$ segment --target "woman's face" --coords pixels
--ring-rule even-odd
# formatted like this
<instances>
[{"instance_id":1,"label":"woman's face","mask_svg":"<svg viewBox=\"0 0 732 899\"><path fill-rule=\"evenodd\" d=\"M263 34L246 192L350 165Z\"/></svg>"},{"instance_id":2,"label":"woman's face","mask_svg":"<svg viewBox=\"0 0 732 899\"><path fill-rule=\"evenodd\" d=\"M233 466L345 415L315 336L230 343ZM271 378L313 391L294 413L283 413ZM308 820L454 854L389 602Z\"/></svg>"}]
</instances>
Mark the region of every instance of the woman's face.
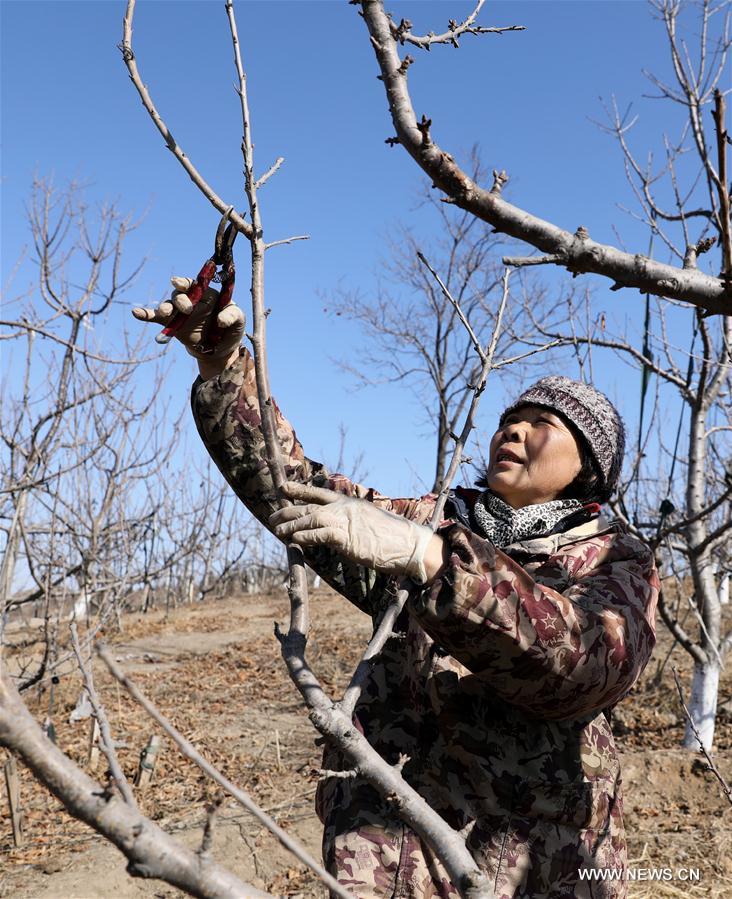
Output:
<instances>
[{"instance_id":1,"label":"woman's face","mask_svg":"<svg viewBox=\"0 0 732 899\"><path fill-rule=\"evenodd\" d=\"M582 465L580 450L575 437L559 415L541 407L528 405L513 411L491 439L489 464L486 480L491 490L514 508L555 500L580 472Z\"/></svg>"}]
</instances>

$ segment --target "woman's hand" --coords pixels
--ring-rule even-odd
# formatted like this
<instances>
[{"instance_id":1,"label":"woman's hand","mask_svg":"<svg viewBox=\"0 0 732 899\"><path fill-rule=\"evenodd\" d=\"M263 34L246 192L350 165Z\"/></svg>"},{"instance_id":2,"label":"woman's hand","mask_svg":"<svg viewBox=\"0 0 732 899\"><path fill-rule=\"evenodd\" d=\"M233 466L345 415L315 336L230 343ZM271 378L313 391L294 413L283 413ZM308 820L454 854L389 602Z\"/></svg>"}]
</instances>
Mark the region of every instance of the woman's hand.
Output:
<instances>
[{"instance_id":1,"label":"woman's hand","mask_svg":"<svg viewBox=\"0 0 732 899\"><path fill-rule=\"evenodd\" d=\"M213 309L218 298L218 291L209 287L197 305L192 305L186 294L192 283L190 278L173 277L171 281L173 288L170 301L165 301L156 308L134 307L132 313L136 319L157 324L165 327L176 312L188 316L186 320L174 336L185 348L188 353L198 359L202 378L206 379L217 375L236 359L245 327L245 319L241 308L231 302L217 314L217 323L223 332L220 341L214 349L204 355L201 351L201 344L203 328Z\"/></svg>"},{"instance_id":2,"label":"woman's hand","mask_svg":"<svg viewBox=\"0 0 732 899\"><path fill-rule=\"evenodd\" d=\"M277 510L268 520L278 538L305 547L327 546L355 562L384 573L406 575L423 585L430 578L423 562L429 546L433 549L433 540L443 541L428 528L381 509L366 500L351 497L326 489L289 482L281 489L288 498L306 503Z\"/></svg>"}]
</instances>

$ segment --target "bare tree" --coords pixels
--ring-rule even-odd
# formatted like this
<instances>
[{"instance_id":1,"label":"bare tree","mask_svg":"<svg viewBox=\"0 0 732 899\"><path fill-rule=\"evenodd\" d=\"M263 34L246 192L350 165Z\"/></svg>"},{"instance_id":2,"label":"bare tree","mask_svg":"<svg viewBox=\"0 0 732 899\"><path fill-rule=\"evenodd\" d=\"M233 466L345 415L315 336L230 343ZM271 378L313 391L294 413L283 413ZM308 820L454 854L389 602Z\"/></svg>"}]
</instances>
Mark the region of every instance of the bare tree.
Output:
<instances>
[{"instance_id":1,"label":"bare tree","mask_svg":"<svg viewBox=\"0 0 732 899\"><path fill-rule=\"evenodd\" d=\"M112 206L102 207L94 233L79 189L72 185L67 191L56 191L50 183L37 179L32 189L29 216L38 280L39 304L23 297L5 304L7 310L20 305L18 318L0 321L5 330L0 336L8 349L11 341L23 347L14 380L9 369L0 407L0 435L5 455L0 500L5 540L0 580L2 602L10 596L22 542L25 538L30 493L55 489L59 479L94 457L104 443L97 440L88 441L72 432L71 417L88 413L130 380L134 357L115 360L97 353L89 337L95 322L104 316L113 300L131 283L138 269L123 277L120 270L124 241L133 224Z\"/></svg>"},{"instance_id":2,"label":"bare tree","mask_svg":"<svg viewBox=\"0 0 732 899\"><path fill-rule=\"evenodd\" d=\"M227 574L237 566L253 564L248 538L255 528L215 529L210 513L215 508L221 520L230 522L237 506L221 478L205 471L189 480L162 476L175 454L183 452L178 420L160 403L153 402L153 386L164 379L161 370L146 380L136 376L145 360L137 347L125 345L118 359L109 351L108 343L121 344L118 329L110 326L110 312L132 283L140 265L124 274L124 243L134 224L112 205L90 208L78 184L57 190L49 181L35 180L29 205L29 222L37 280L28 293L5 299L1 338L15 365L9 366L0 403L0 434L3 466L0 487L2 622L27 610L47 621L37 644L28 646L27 663L17 658L23 690L50 674L59 660L54 658L58 625L69 614L98 626L113 614L120 624L122 611L142 593L145 609L165 590L166 604L196 600L225 588Z\"/></svg>"},{"instance_id":3,"label":"bare tree","mask_svg":"<svg viewBox=\"0 0 732 899\"><path fill-rule=\"evenodd\" d=\"M141 389L142 379L132 377L146 360L133 345L115 359L103 341L112 305L133 282L134 273L122 275L124 238L133 225L112 206L103 206L97 215L85 203L78 185L57 191L49 181L35 181L28 213L39 280L29 292L6 302L1 337L23 363L7 374L2 397L3 474L0 483L0 523L3 529L1 618L3 625L30 610L45 621L38 639L0 640L0 744L17 754L51 791L60 791L70 812L90 824L128 855L131 874L162 877L198 896L246 896L265 895L222 870L207 856L208 845L196 854L175 843L140 812L117 763L101 703L93 688L88 652L101 626L143 595L146 608L164 591L166 604L198 600L234 587L236 571L243 578L262 561L250 555L263 549L248 539L258 528L236 526L237 501L219 476L189 467L190 479L165 477L181 447L177 423ZM106 785L96 783L64 756L23 705L18 692L37 684L44 691L59 673L70 677L67 661L76 654L98 720L114 780ZM302 856L302 850L265 815L278 837ZM146 382L155 386L163 378L159 371ZM73 649L68 647L68 619L72 624ZM113 329L111 340L120 345L119 330Z\"/></svg>"},{"instance_id":4,"label":"bare tree","mask_svg":"<svg viewBox=\"0 0 732 899\"><path fill-rule=\"evenodd\" d=\"M109 520L113 505L129 487L124 475L151 464L144 460L143 421L148 402L131 382L140 357L133 346L120 358L113 358L97 337L114 301L131 285L140 265L126 275L122 274L124 240L135 225L112 205L102 206L96 214L86 206L82 189L76 185L57 191L49 181L35 180L28 209L38 281L30 295L6 301L4 308L16 318L2 320L4 347L22 364L9 368L2 400L0 431L4 461L0 492L0 515L5 539L2 557L2 617L21 601L12 596L16 571L37 589L24 599L33 602L49 601L52 590L62 591L75 581L79 589L87 589L91 568L100 558L100 544L127 529L131 521L117 515L113 527ZM81 532L87 533L87 550L80 552ZM119 542L110 555L120 557Z\"/></svg>"}]
</instances>

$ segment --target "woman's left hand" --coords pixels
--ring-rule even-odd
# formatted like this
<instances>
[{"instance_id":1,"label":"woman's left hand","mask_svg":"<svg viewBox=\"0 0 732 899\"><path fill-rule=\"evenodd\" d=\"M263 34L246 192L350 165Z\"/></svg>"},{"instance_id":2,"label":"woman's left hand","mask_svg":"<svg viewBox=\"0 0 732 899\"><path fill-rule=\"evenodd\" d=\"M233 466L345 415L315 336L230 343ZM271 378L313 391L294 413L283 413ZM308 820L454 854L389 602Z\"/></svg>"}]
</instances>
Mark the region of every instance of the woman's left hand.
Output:
<instances>
[{"instance_id":1,"label":"woman's left hand","mask_svg":"<svg viewBox=\"0 0 732 899\"><path fill-rule=\"evenodd\" d=\"M286 497L306 503L277 510L268 520L278 538L305 547L327 546L355 562L384 573L406 575L423 584L427 579L424 564L425 553L434 535L431 529L379 508L367 500L350 497L328 489L288 482L282 489Z\"/></svg>"}]
</instances>

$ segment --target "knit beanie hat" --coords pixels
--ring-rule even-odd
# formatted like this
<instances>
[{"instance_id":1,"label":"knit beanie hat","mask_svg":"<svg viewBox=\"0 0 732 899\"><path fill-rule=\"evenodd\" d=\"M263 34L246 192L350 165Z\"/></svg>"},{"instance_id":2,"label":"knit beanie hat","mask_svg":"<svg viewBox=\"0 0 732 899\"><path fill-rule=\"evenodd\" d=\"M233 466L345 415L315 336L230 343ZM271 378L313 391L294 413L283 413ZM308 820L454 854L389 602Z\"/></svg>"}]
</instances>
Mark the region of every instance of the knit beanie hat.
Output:
<instances>
[{"instance_id":1,"label":"knit beanie hat","mask_svg":"<svg viewBox=\"0 0 732 899\"><path fill-rule=\"evenodd\" d=\"M625 429L619 412L605 395L588 384L562 376L555 375L542 378L518 397L502 414L500 421L501 426L509 414L521 406L534 405L547 408L558 413L580 432L604 480L604 487L608 495L613 491L619 478L625 447Z\"/></svg>"}]
</instances>

